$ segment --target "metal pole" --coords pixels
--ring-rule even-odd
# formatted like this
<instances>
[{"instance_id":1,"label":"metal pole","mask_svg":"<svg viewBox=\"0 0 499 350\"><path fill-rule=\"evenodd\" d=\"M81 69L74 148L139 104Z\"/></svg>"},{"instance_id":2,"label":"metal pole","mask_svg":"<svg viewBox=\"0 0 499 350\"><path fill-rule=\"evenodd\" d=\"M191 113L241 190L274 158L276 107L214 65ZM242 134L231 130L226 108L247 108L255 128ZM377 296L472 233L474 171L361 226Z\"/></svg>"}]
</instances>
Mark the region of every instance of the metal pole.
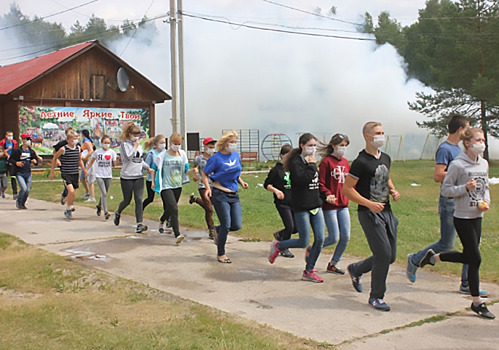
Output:
<instances>
[{"instance_id":1,"label":"metal pole","mask_svg":"<svg viewBox=\"0 0 499 350\"><path fill-rule=\"evenodd\" d=\"M182 145L185 150L187 150L186 145L187 144L186 137L186 121L185 110L184 77L184 69L183 46L183 22L182 11L183 9L182 0L177 0L178 28L178 44L179 66L179 98L180 108L179 112L180 122L180 133L183 139Z\"/></svg>"},{"instance_id":2,"label":"metal pole","mask_svg":"<svg viewBox=\"0 0 499 350\"><path fill-rule=\"evenodd\" d=\"M172 120L172 131L174 132L178 131L177 104L177 65L176 42L176 17L175 0L170 0L170 10L169 14L170 26L170 40L171 62L171 82Z\"/></svg>"}]
</instances>

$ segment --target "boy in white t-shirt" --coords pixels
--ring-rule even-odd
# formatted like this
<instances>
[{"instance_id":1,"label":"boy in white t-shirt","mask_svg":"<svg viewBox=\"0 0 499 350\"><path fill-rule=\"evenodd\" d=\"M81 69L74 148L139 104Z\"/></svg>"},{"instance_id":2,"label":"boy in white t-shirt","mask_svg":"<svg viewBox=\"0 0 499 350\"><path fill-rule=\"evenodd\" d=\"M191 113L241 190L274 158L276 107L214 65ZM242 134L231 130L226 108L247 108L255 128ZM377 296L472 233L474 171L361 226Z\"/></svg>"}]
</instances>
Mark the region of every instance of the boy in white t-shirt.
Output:
<instances>
[{"instance_id":1,"label":"boy in white t-shirt","mask_svg":"<svg viewBox=\"0 0 499 350\"><path fill-rule=\"evenodd\" d=\"M96 181L101 193L101 197L96 207L98 216L100 216L103 209L104 211L105 220L109 219L110 215L108 211L107 198L107 194L111 184L112 176L112 167L116 165L117 159L117 155L115 151L111 149L112 142L109 136L104 135L101 140L102 148L92 153L90 161L87 166L87 172L92 167Z\"/></svg>"}]
</instances>

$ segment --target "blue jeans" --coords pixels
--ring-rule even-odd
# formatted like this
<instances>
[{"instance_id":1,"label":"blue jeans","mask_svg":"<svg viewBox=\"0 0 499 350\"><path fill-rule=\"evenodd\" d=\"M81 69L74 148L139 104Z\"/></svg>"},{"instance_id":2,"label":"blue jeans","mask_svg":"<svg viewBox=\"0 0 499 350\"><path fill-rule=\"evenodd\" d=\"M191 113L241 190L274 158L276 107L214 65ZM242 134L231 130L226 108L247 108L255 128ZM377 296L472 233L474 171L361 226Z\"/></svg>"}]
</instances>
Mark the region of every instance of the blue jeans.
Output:
<instances>
[{"instance_id":1,"label":"blue jeans","mask_svg":"<svg viewBox=\"0 0 499 350\"><path fill-rule=\"evenodd\" d=\"M440 195L439 199L438 208L440 219L440 231L441 235L439 241L433 243L413 255L411 262L418 267L422 259L429 249L433 249L437 253L449 251L453 249L456 239L456 232L453 221L454 220L453 216L455 209L455 204L453 198L450 198ZM464 264L462 272L462 283L466 285L468 284L468 265Z\"/></svg>"},{"instance_id":2,"label":"blue jeans","mask_svg":"<svg viewBox=\"0 0 499 350\"><path fill-rule=\"evenodd\" d=\"M220 223L216 228L218 236L217 243L217 253L219 257L225 255L225 245L229 231L236 231L240 229L242 225L242 207L237 193L227 193L213 187L211 201L215 210Z\"/></svg>"},{"instance_id":3,"label":"blue jeans","mask_svg":"<svg viewBox=\"0 0 499 350\"><path fill-rule=\"evenodd\" d=\"M308 246L310 239L310 227L311 225L314 235L314 243L311 248L309 258L307 259L305 271L309 272L312 271L320 254L324 240L324 230L325 232L324 217L322 208L318 208L318 212L314 215L308 211L295 212L295 220L299 235L299 239L292 239L281 241L276 245L279 250L285 250L291 248L304 248Z\"/></svg>"},{"instance_id":4,"label":"blue jeans","mask_svg":"<svg viewBox=\"0 0 499 350\"><path fill-rule=\"evenodd\" d=\"M339 209L329 210L323 210L328 236L324 240L323 248L334 244L338 242L331 261L332 264L336 265L340 260L347 247L350 237L350 216L348 207Z\"/></svg>"},{"instance_id":5,"label":"blue jeans","mask_svg":"<svg viewBox=\"0 0 499 350\"><path fill-rule=\"evenodd\" d=\"M32 180L31 173L27 174L23 174L17 173L16 178L20 188L19 193L17 199L17 205L20 206L24 206L28 198L30 191L32 187Z\"/></svg>"}]
</instances>

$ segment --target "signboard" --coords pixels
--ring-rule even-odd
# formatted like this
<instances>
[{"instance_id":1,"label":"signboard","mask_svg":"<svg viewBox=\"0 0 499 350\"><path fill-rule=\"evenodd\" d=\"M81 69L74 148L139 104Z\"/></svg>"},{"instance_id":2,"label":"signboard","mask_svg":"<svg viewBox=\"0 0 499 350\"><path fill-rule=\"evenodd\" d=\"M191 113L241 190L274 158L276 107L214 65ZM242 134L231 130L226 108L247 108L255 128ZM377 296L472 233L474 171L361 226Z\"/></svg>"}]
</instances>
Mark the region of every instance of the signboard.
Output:
<instances>
[{"instance_id":1,"label":"signboard","mask_svg":"<svg viewBox=\"0 0 499 350\"><path fill-rule=\"evenodd\" d=\"M27 133L31 135L32 145L39 154L52 154L52 146L65 138L65 132L66 128L71 127L78 132L85 129L89 130L92 140L96 146L100 146L100 140L103 135L108 135L111 139L113 143L112 147L118 147L123 125L128 122L132 121L141 128L141 139L148 139L150 124L149 113L149 109L131 109L109 108L77 107L58 107L36 106L25 106L21 105L19 108L19 128L20 134Z\"/></svg>"}]
</instances>

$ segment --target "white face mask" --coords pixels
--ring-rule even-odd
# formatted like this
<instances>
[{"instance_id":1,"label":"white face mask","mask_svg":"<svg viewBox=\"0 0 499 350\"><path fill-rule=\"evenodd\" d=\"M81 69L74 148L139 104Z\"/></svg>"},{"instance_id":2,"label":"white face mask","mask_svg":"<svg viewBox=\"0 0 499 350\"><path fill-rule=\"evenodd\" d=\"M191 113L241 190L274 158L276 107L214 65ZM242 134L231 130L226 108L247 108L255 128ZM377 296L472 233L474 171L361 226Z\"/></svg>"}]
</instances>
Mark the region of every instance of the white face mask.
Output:
<instances>
[{"instance_id":1,"label":"white face mask","mask_svg":"<svg viewBox=\"0 0 499 350\"><path fill-rule=\"evenodd\" d=\"M378 149L384 146L385 142L385 136L383 135L374 135L373 137L373 141L370 142L372 146Z\"/></svg>"},{"instance_id":2,"label":"white face mask","mask_svg":"<svg viewBox=\"0 0 499 350\"><path fill-rule=\"evenodd\" d=\"M316 151L317 146L307 146L306 145L305 150L306 155L314 155Z\"/></svg>"},{"instance_id":3,"label":"white face mask","mask_svg":"<svg viewBox=\"0 0 499 350\"><path fill-rule=\"evenodd\" d=\"M139 138L138 136L133 136L129 139L133 142L135 142L140 139Z\"/></svg>"},{"instance_id":4,"label":"white face mask","mask_svg":"<svg viewBox=\"0 0 499 350\"><path fill-rule=\"evenodd\" d=\"M173 151L179 151L181 149L181 145L177 145L173 144L172 143L171 148Z\"/></svg>"},{"instance_id":5,"label":"white face mask","mask_svg":"<svg viewBox=\"0 0 499 350\"><path fill-rule=\"evenodd\" d=\"M206 151L206 153L210 155L214 154L215 150L214 148L207 148Z\"/></svg>"},{"instance_id":6,"label":"white face mask","mask_svg":"<svg viewBox=\"0 0 499 350\"><path fill-rule=\"evenodd\" d=\"M477 156L482 154L484 152L485 148L485 144L481 143L474 143L476 144L472 144L472 145L469 149L473 154Z\"/></svg>"},{"instance_id":7,"label":"white face mask","mask_svg":"<svg viewBox=\"0 0 499 350\"><path fill-rule=\"evenodd\" d=\"M73 140L72 141L72 145L75 146L78 144L79 140L77 139Z\"/></svg>"},{"instance_id":8,"label":"white face mask","mask_svg":"<svg viewBox=\"0 0 499 350\"><path fill-rule=\"evenodd\" d=\"M166 149L166 143L160 143L157 145L157 149L160 151L162 151Z\"/></svg>"},{"instance_id":9,"label":"white face mask","mask_svg":"<svg viewBox=\"0 0 499 350\"><path fill-rule=\"evenodd\" d=\"M27 146L31 146L31 140L25 140L25 142L24 142Z\"/></svg>"},{"instance_id":10,"label":"white face mask","mask_svg":"<svg viewBox=\"0 0 499 350\"><path fill-rule=\"evenodd\" d=\"M7 139L8 141L12 141L13 140L13 136L8 136Z\"/></svg>"},{"instance_id":11,"label":"white face mask","mask_svg":"<svg viewBox=\"0 0 499 350\"><path fill-rule=\"evenodd\" d=\"M237 149L237 143L229 143L227 147L226 146L226 150L230 153L235 152Z\"/></svg>"},{"instance_id":12,"label":"white face mask","mask_svg":"<svg viewBox=\"0 0 499 350\"><path fill-rule=\"evenodd\" d=\"M339 157L343 157L345 155L347 148L347 146L337 146L335 150L335 154L339 156Z\"/></svg>"},{"instance_id":13,"label":"white face mask","mask_svg":"<svg viewBox=\"0 0 499 350\"><path fill-rule=\"evenodd\" d=\"M103 142L102 147L104 150L108 150L110 148L110 144L106 143L104 143Z\"/></svg>"}]
</instances>

